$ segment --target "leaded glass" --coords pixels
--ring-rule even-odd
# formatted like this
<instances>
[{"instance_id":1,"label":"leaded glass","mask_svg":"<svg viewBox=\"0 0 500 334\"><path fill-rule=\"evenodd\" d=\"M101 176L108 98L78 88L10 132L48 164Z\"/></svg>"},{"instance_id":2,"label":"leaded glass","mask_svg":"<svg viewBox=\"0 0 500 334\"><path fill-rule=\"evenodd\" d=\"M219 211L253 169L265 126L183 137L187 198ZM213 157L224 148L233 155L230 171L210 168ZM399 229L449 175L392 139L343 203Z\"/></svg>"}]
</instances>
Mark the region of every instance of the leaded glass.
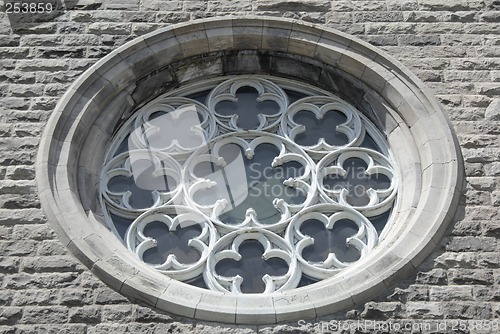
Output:
<instances>
[{"instance_id":1,"label":"leaded glass","mask_svg":"<svg viewBox=\"0 0 500 334\"><path fill-rule=\"evenodd\" d=\"M362 258L377 245L391 214L397 194L397 177L392 159L382 134L356 108L337 97L320 89L277 78L257 76L236 76L185 88L162 95L139 109L117 134L109 150L101 176L101 202L109 226L138 258L164 274L181 281L216 291L239 293L266 293L291 289L329 278Z\"/></svg>"}]
</instances>

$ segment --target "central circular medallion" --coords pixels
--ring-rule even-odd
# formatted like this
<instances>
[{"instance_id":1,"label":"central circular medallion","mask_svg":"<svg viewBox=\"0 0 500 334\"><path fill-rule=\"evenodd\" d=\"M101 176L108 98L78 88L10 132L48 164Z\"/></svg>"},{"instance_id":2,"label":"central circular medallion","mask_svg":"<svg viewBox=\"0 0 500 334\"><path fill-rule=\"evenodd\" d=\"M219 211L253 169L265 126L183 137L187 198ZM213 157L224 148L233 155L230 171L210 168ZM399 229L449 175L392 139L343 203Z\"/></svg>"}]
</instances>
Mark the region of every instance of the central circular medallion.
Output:
<instances>
[{"instance_id":1,"label":"central circular medallion","mask_svg":"<svg viewBox=\"0 0 500 334\"><path fill-rule=\"evenodd\" d=\"M397 177L384 139L360 112L338 97L313 87L269 77L246 76L222 79L168 93L157 98L138 110L119 132L111 146L101 178L102 205L109 225L137 257L162 273L178 280L215 291L238 293L267 293L292 289L328 278L362 258L377 245L380 233L389 219L397 188Z\"/></svg>"}]
</instances>

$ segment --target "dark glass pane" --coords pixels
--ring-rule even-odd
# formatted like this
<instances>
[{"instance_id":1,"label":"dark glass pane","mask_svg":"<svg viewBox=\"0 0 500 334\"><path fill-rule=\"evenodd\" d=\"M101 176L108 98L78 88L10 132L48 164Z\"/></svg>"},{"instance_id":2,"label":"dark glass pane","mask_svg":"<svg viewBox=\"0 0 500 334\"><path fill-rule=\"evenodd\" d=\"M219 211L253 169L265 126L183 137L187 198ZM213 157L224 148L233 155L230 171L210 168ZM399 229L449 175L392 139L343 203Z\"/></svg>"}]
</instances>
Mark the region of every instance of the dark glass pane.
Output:
<instances>
[{"instance_id":1,"label":"dark glass pane","mask_svg":"<svg viewBox=\"0 0 500 334\"><path fill-rule=\"evenodd\" d=\"M127 135L120 144L117 150L114 155L115 156L116 156L122 153L127 152L128 152L129 148L129 146L128 144L130 135Z\"/></svg>"},{"instance_id":2,"label":"dark glass pane","mask_svg":"<svg viewBox=\"0 0 500 334\"><path fill-rule=\"evenodd\" d=\"M246 240L240 245L239 252L243 258L239 261L229 259L224 259L218 262L215 269L218 274L227 277L234 277L239 274L243 279L241 287L241 291L245 293L260 293L265 291L265 284L262 278L266 273L272 276L280 276L285 275L288 271L288 264L283 260L279 258L271 258L265 261L262 257L264 249L261 243L256 240Z\"/></svg>"},{"instance_id":3,"label":"dark glass pane","mask_svg":"<svg viewBox=\"0 0 500 334\"><path fill-rule=\"evenodd\" d=\"M303 275L302 276L297 287L301 287L316 283L317 282L318 282L317 280L307 277L309 276Z\"/></svg>"},{"instance_id":4,"label":"dark glass pane","mask_svg":"<svg viewBox=\"0 0 500 334\"><path fill-rule=\"evenodd\" d=\"M260 114L268 115L277 114L279 110L279 107L277 103L273 101L267 100L260 102L256 100L259 96L257 90L252 87L245 86L238 89L236 93L237 102L225 101L219 102L215 107L217 113L225 116L238 115L238 119L237 123L240 128L245 129L256 129L259 125L259 121L257 116Z\"/></svg>"},{"instance_id":5,"label":"dark glass pane","mask_svg":"<svg viewBox=\"0 0 500 334\"><path fill-rule=\"evenodd\" d=\"M194 263L200 259L200 255L197 250L188 246L188 241L200 235L202 230L200 225L194 222L190 225L186 221L187 227L177 227L175 231L169 231L168 227L163 222L152 222L145 227L144 232L145 236L154 238L157 242L157 246L144 252L143 256L143 260L148 263L155 264L160 264L166 261L168 255L175 254L179 263Z\"/></svg>"},{"instance_id":6,"label":"dark glass pane","mask_svg":"<svg viewBox=\"0 0 500 334\"><path fill-rule=\"evenodd\" d=\"M371 217L369 219L372 224L373 224L379 235L380 235L383 230L385 227L389 219L392 210L388 210L388 211L381 214L377 216Z\"/></svg>"},{"instance_id":7,"label":"dark glass pane","mask_svg":"<svg viewBox=\"0 0 500 334\"><path fill-rule=\"evenodd\" d=\"M378 146L375 142L370 135L367 134L366 133L363 141L360 146L360 147L364 147L370 149L380 152L380 148Z\"/></svg>"},{"instance_id":8,"label":"dark glass pane","mask_svg":"<svg viewBox=\"0 0 500 334\"><path fill-rule=\"evenodd\" d=\"M207 90L203 91L192 94L186 96L187 98L195 100L201 103L205 103L207 97L211 90Z\"/></svg>"},{"instance_id":9,"label":"dark glass pane","mask_svg":"<svg viewBox=\"0 0 500 334\"><path fill-rule=\"evenodd\" d=\"M310 219L304 222L299 230L304 234L314 238L314 244L309 246L304 249L302 255L305 260L312 262L320 262L325 261L330 253L334 253L339 260L345 262L352 262L358 260L360 257L360 252L354 247L346 244L346 239L355 235L358 231L358 227L354 222L345 219L337 221L331 230L326 229L323 223L317 220Z\"/></svg>"},{"instance_id":10,"label":"dark glass pane","mask_svg":"<svg viewBox=\"0 0 500 334\"><path fill-rule=\"evenodd\" d=\"M220 216L221 220L228 224L238 224L244 221L248 209L252 208L256 211L259 222L266 224L271 224L279 221L281 214L274 206L273 201L276 197L282 199L289 203L302 203L305 199L306 194L299 190L283 185L283 181L293 176L302 175L303 171L303 166L295 162L291 162L275 168L271 167L272 162L275 157L279 155L279 151L274 145L268 144L261 144L256 149L253 159L247 159L244 155L242 150L238 146L238 156L241 161L239 165L228 166L221 169L224 174L224 181L227 187L225 190L229 194L228 199L232 207ZM225 150L221 150L221 154L227 160L237 161L234 150L227 154ZM231 168L235 166L242 169L235 172ZM208 190L203 196L209 196ZM213 201L214 190L211 191ZM246 185L241 182L246 179Z\"/></svg>"},{"instance_id":11,"label":"dark glass pane","mask_svg":"<svg viewBox=\"0 0 500 334\"><path fill-rule=\"evenodd\" d=\"M286 93L289 100L289 104L291 104L303 98L307 97L307 95L302 93L286 89L284 89L285 93Z\"/></svg>"},{"instance_id":12,"label":"dark glass pane","mask_svg":"<svg viewBox=\"0 0 500 334\"><path fill-rule=\"evenodd\" d=\"M114 214L110 213L111 220L112 220L117 231L122 240L124 240L126 232L129 226L132 224L133 220L121 217Z\"/></svg>"},{"instance_id":13,"label":"dark glass pane","mask_svg":"<svg viewBox=\"0 0 500 334\"><path fill-rule=\"evenodd\" d=\"M203 278L203 275L201 275L190 281L186 282L187 283L194 286L205 289L208 289L208 287L205 282Z\"/></svg>"},{"instance_id":14,"label":"dark glass pane","mask_svg":"<svg viewBox=\"0 0 500 334\"><path fill-rule=\"evenodd\" d=\"M371 188L376 190L381 189L389 189L391 181L387 176L380 174L366 175L365 173L367 166L366 162L364 160L357 158L350 158L345 161L343 166L347 173L345 177L336 174L328 175L323 179L323 184L326 189L336 190L347 189L348 193L347 197L347 201L350 205L357 206L363 206L369 204L369 198L366 191Z\"/></svg>"},{"instance_id":15,"label":"dark glass pane","mask_svg":"<svg viewBox=\"0 0 500 334\"><path fill-rule=\"evenodd\" d=\"M340 146L344 145L348 143L348 139L345 134L341 133L336 130L337 126L344 123L347 119L345 115L338 111L327 111L321 119L317 119L315 115L311 112L305 111L299 111L294 116L294 121L305 126L306 131L297 135L294 140L297 144L305 146L311 146L317 144L322 137L329 145Z\"/></svg>"}]
</instances>

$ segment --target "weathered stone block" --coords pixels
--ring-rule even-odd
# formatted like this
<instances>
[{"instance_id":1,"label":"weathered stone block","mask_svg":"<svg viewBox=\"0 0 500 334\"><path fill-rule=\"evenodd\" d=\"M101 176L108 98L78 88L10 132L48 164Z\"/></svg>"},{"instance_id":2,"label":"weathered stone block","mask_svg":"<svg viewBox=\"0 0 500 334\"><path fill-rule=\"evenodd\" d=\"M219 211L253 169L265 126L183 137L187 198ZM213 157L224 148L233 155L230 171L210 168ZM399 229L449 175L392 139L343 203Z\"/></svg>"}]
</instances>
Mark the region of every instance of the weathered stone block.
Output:
<instances>
[{"instance_id":1,"label":"weathered stone block","mask_svg":"<svg viewBox=\"0 0 500 334\"><path fill-rule=\"evenodd\" d=\"M16 292L13 298L12 304L16 306L24 306L28 305L35 306L56 305L58 302L58 298L57 290L53 289L27 289L23 290L17 291Z\"/></svg>"},{"instance_id":2,"label":"weathered stone block","mask_svg":"<svg viewBox=\"0 0 500 334\"><path fill-rule=\"evenodd\" d=\"M133 319L133 310L131 305L117 305L113 306L104 306L102 309L102 320L106 322L125 323L131 322Z\"/></svg>"},{"instance_id":3,"label":"weathered stone block","mask_svg":"<svg viewBox=\"0 0 500 334\"><path fill-rule=\"evenodd\" d=\"M94 291L95 299L95 303L98 304L115 304L126 303L130 302L124 297L120 294L111 289L106 287L107 288L104 288L98 289Z\"/></svg>"},{"instance_id":4,"label":"weathered stone block","mask_svg":"<svg viewBox=\"0 0 500 334\"><path fill-rule=\"evenodd\" d=\"M61 289L59 296L59 301L61 305L73 306L77 305L78 306L88 304L92 304L93 300L93 295L92 290L88 289L77 289L71 288L69 289Z\"/></svg>"},{"instance_id":5,"label":"weathered stone block","mask_svg":"<svg viewBox=\"0 0 500 334\"><path fill-rule=\"evenodd\" d=\"M54 306L48 307L28 306L23 309L23 315L19 323L30 324L60 324L68 322L68 309L65 307Z\"/></svg>"},{"instance_id":6,"label":"weathered stone block","mask_svg":"<svg viewBox=\"0 0 500 334\"><path fill-rule=\"evenodd\" d=\"M451 285L449 286L432 286L429 291L429 297L431 301L439 301L456 300L465 301L470 300L474 300L472 286L455 286Z\"/></svg>"},{"instance_id":7,"label":"weathered stone block","mask_svg":"<svg viewBox=\"0 0 500 334\"><path fill-rule=\"evenodd\" d=\"M79 308L69 308L69 322L76 323L95 324L101 322L101 307L97 306L86 306Z\"/></svg>"},{"instance_id":8,"label":"weathered stone block","mask_svg":"<svg viewBox=\"0 0 500 334\"><path fill-rule=\"evenodd\" d=\"M470 285L489 285L493 284L493 274L491 270L481 269L483 270L459 269L450 269L448 272L450 283L458 284L463 285L463 284Z\"/></svg>"},{"instance_id":9,"label":"weathered stone block","mask_svg":"<svg viewBox=\"0 0 500 334\"><path fill-rule=\"evenodd\" d=\"M14 273L19 271L19 269L20 259L16 257L1 257L0 260L0 271L2 274L9 273Z\"/></svg>"}]
</instances>

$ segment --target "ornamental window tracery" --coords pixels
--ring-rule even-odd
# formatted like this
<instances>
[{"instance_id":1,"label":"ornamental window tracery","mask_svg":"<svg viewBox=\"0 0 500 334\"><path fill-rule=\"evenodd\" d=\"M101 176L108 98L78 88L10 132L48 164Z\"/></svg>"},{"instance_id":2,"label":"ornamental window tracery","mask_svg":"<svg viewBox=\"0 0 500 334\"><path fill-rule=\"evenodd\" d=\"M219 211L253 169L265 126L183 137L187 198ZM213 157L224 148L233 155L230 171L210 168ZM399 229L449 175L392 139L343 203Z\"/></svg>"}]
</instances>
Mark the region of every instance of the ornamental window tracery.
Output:
<instances>
[{"instance_id":1,"label":"ornamental window tracery","mask_svg":"<svg viewBox=\"0 0 500 334\"><path fill-rule=\"evenodd\" d=\"M109 226L138 258L169 277L216 291L239 293L265 293L287 290L329 278L362 258L378 244L383 226L390 220L392 208L397 196L398 176L388 148L382 134L355 108L338 97L316 88L271 77L253 76L235 76L195 88L169 92L141 107L116 135L110 148L101 175L101 204Z\"/></svg>"}]
</instances>

